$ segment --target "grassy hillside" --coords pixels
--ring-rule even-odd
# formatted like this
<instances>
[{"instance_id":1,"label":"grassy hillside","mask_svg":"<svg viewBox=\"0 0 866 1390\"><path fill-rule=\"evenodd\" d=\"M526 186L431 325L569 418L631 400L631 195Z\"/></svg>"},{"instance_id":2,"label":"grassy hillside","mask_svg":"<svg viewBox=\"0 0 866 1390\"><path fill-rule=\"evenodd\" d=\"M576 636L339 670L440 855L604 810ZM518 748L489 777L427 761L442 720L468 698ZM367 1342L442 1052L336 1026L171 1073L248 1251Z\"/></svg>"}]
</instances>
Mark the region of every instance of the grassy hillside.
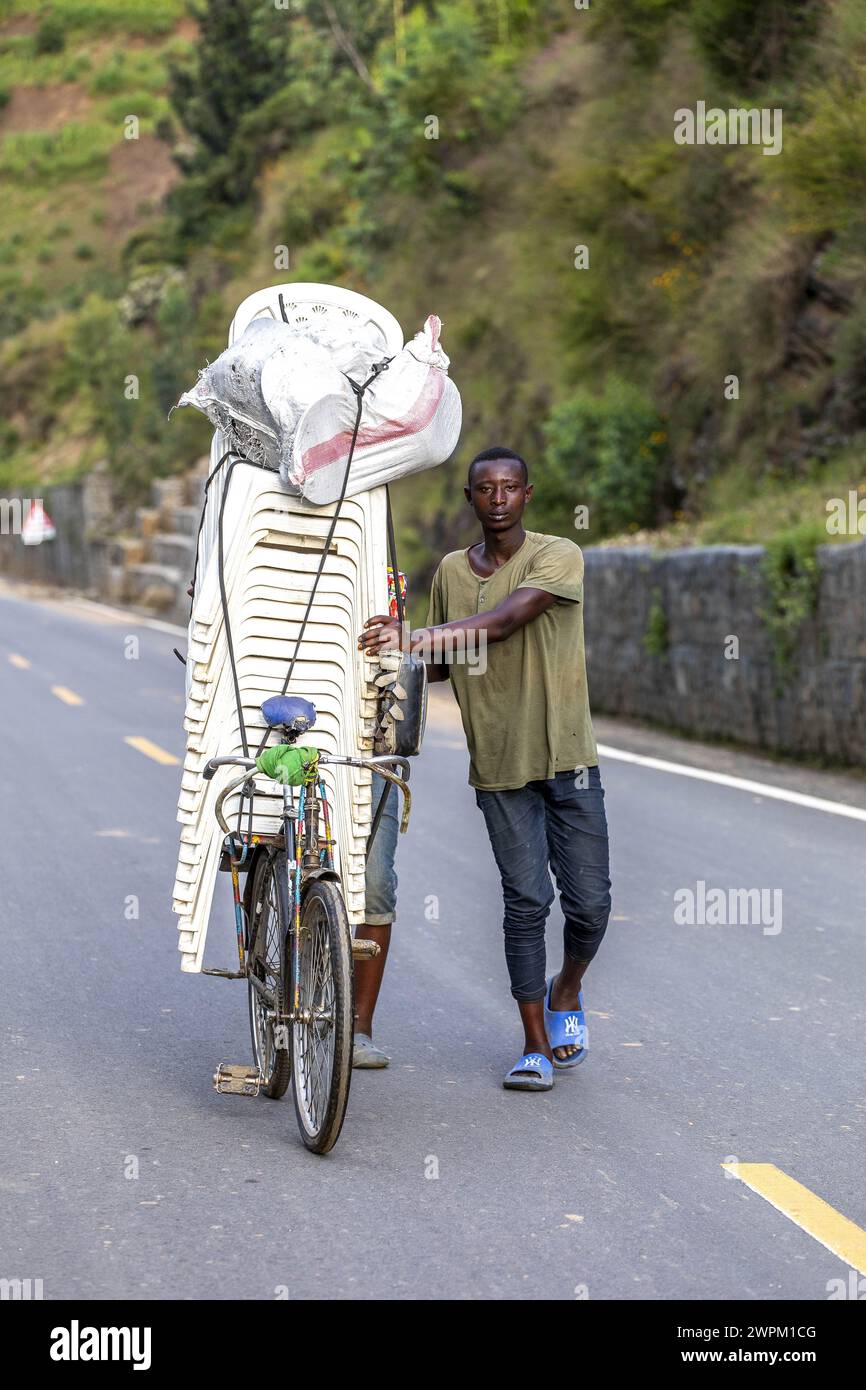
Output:
<instances>
[{"instance_id":1,"label":"grassy hillside","mask_svg":"<svg viewBox=\"0 0 866 1390\"><path fill-rule=\"evenodd\" d=\"M235 303L256 286L285 279L329 279L385 301L410 333L435 309L466 411L459 460L397 489L405 555L421 579L438 549L463 542L470 529L461 490L465 458L492 441L512 444L534 464L534 524L590 543L607 537L759 541L793 526L826 540L825 501L861 484L866 410L866 182L861 138L866 114L866 12L858 1L622 0L577 12L569 0L372 0L364 5L303 0L269 15L249 0L212 0L195 22L172 0L60 0L51 6L0 3L0 157L6 193L0 212L2 489L67 475L107 456L122 496L133 497L150 475L182 467L207 444L208 428L186 411L164 420L170 404L220 346ZM758 146L678 145L673 138L675 109L706 106L782 109L782 153L768 158ZM589 506L589 529L574 531L575 506ZM288 247L290 271L274 268L279 248ZM124 139L129 116L138 117L138 139Z\"/></svg>"},{"instance_id":2,"label":"grassy hillside","mask_svg":"<svg viewBox=\"0 0 866 1390\"><path fill-rule=\"evenodd\" d=\"M193 30L181 0L68 0L51 6L0 2L0 179L0 331L2 354L0 486L8 490L69 477L106 456L123 435L94 409L96 397L119 398L116 414L123 416L124 376L136 373L142 347L131 342L118 361L106 347L87 342L95 305L105 306L114 324L123 322L122 302L130 283L123 253L130 235L160 217L164 197L179 176L168 146L160 137L168 126L167 64L187 52ZM155 450L145 466L167 464L168 449L161 455ZM128 471L114 455L118 474ZM122 367L119 383L111 375Z\"/></svg>"}]
</instances>

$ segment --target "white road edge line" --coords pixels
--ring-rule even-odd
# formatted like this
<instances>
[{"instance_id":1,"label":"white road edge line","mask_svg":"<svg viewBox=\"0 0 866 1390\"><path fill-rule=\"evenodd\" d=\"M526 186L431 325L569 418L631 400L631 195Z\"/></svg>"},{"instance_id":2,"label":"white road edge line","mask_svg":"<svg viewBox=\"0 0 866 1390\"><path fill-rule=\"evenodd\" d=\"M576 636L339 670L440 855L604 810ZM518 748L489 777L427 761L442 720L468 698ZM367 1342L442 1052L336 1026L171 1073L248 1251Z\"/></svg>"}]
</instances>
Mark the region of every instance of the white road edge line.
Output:
<instances>
[{"instance_id":1,"label":"white road edge line","mask_svg":"<svg viewBox=\"0 0 866 1390\"><path fill-rule=\"evenodd\" d=\"M598 751L602 756L669 773L697 779L816 810L866 822L866 809L746 779L637 754L599 743ZM144 626L173 635L188 638L188 629L83 598L76 598L73 602L78 606L113 615L119 620Z\"/></svg>"},{"instance_id":2,"label":"white road edge line","mask_svg":"<svg viewBox=\"0 0 866 1390\"><path fill-rule=\"evenodd\" d=\"M606 745L598 744L598 752L600 756L622 761L668 773L692 778L751 793L762 797L784 801L811 809L866 822L866 809L727 774L716 772L633 753Z\"/></svg>"}]
</instances>

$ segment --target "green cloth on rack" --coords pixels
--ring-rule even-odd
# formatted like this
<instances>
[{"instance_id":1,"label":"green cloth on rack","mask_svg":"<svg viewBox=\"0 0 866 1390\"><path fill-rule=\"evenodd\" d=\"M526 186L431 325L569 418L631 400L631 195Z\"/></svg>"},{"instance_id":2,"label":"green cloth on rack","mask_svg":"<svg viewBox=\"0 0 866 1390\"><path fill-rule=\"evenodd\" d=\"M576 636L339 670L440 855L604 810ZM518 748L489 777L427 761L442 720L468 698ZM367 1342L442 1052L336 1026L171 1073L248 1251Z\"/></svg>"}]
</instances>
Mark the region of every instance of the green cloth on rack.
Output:
<instances>
[{"instance_id":1,"label":"green cloth on rack","mask_svg":"<svg viewBox=\"0 0 866 1390\"><path fill-rule=\"evenodd\" d=\"M256 768L275 781L284 785L298 786L312 783L318 778L319 749L303 746L279 745L265 750L256 758Z\"/></svg>"}]
</instances>

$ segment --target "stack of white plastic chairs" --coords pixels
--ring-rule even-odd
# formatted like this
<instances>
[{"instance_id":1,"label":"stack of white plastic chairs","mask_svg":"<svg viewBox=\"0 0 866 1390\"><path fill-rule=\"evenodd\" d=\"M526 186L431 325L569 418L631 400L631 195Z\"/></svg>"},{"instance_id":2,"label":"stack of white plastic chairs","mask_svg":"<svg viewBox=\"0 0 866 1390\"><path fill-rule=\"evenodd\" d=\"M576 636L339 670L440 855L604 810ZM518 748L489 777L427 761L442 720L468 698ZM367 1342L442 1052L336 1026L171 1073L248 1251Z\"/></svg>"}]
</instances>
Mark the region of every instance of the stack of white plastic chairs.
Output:
<instances>
[{"instance_id":1,"label":"stack of white plastic chairs","mask_svg":"<svg viewBox=\"0 0 866 1390\"><path fill-rule=\"evenodd\" d=\"M248 755L255 756L266 730L260 703L282 691L293 654L297 653L288 693L309 699L317 709L317 724L298 741L337 754L371 753L376 712L376 670L357 650L357 635L369 615L388 611L385 488L378 487L344 500L300 647L297 641L336 506L316 506L289 492L275 472L237 463L232 472L223 518L223 576ZM239 774L238 766L221 768L209 782L201 774L210 757L244 753L219 583L218 519L229 459L211 483L199 544L197 580L187 656L186 751L178 810L181 831L174 899L183 971L201 971L223 837L213 812L218 794ZM370 772L361 769L323 767L331 804L336 864L350 921L363 922L365 846L372 818ZM347 291L328 290L323 306L321 287L316 287L318 311L346 316L355 334L362 330L387 355L400 350L403 334L393 317L371 301ZM289 285L259 292L241 305L230 329L229 343L261 312L279 315L276 298L281 288L288 313L304 315L298 287ZM281 788L257 775L252 833L277 833L282 802ZM228 823L249 829L249 800L241 804L239 791L225 800ZM214 467L226 448L218 431L210 455Z\"/></svg>"}]
</instances>

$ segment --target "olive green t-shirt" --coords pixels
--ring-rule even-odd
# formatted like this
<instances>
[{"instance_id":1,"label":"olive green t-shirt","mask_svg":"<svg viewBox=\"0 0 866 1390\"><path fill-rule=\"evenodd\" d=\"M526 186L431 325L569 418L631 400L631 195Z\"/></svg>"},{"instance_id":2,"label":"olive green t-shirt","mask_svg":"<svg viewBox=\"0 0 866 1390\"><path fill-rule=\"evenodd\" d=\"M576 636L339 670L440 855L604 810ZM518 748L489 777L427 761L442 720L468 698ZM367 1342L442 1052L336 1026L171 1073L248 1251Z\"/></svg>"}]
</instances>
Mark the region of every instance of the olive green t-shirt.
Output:
<instances>
[{"instance_id":1,"label":"olive green t-shirt","mask_svg":"<svg viewBox=\"0 0 866 1390\"><path fill-rule=\"evenodd\" d=\"M466 549L446 554L434 575L427 624L431 626L492 610L517 588L537 588L555 595L559 601L503 641L472 647L471 642L479 634L468 634L466 655L450 659L450 678L459 705L470 755L469 784L483 790L517 789L534 780L548 780L559 772L598 764L588 699L583 632L583 556L578 546L568 539L528 531L520 549L488 578L481 578L471 569Z\"/></svg>"}]
</instances>

